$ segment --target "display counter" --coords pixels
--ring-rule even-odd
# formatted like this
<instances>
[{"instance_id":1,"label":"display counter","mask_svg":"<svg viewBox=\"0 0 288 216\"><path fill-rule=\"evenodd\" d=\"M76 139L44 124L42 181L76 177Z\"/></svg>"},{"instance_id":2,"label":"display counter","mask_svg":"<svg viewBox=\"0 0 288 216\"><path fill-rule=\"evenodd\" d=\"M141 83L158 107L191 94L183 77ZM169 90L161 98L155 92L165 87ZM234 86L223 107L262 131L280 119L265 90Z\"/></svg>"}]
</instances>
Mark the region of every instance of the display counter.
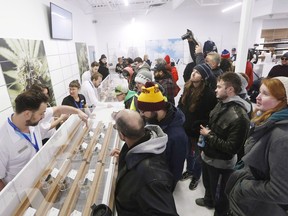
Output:
<instances>
[{"instance_id":1,"label":"display counter","mask_svg":"<svg viewBox=\"0 0 288 216\"><path fill-rule=\"evenodd\" d=\"M33 215L90 215L91 210L90 206L95 203L98 204L103 203L109 205L113 210L113 197L114 191L116 163L115 159L109 155L112 149L121 145L117 132L113 127L113 120L110 113L123 108L123 103L112 103L113 108L96 108L90 115L87 126L80 120L77 115L71 115L68 119L21 171L0 193L0 215L26 215L24 216Z\"/></svg>"}]
</instances>

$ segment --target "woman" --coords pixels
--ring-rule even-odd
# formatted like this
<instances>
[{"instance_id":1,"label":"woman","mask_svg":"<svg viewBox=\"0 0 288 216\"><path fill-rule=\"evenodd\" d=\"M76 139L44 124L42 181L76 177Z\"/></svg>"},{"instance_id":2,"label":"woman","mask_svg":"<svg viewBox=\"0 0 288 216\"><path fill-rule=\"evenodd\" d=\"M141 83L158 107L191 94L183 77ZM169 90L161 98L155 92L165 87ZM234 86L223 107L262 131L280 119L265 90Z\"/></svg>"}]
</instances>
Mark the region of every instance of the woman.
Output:
<instances>
[{"instance_id":1,"label":"woman","mask_svg":"<svg viewBox=\"0 0 288 216\"><path fill-rule=\"evenodd\" d=\"M107 57L103 54L102 54L99 60L99 64L100 64L98 71L101 75L102 73L103 79L103 80L110 74L107 62Z\"/></svg>"},{"instance_id":2,"label":"woman","mask_svg":"<svg viewBox=\"0 0 288 216\"><path fill-rule=\"evenodd\" d=\"M238 170L232 174L226 185L226 192L229 197L231 212L235 215L272 216L271 215L283 216L287 215L286 210L288 210L288 168L287 164L288 146L288 110L287 106L288 86L288 77L276 77L271 79L263 79L260 89L260 92L256 99L256 106L255 115L252 121L253 127L251 128L250 135L245 144L245 155L242 159L244 163L244 168Z\"/></svg>"},{"instance_id":3,"label":"woman","mask_svg":"<svg viewBox=\"0 0 288 216\"><path fill-rule=\"evenodd\" d=\"M74 107L80 109L86 108L87 107L86 102L86 100L84 96L85 95L79 94L80 86L80 84L78 80L74 80L70 82L69 87L69 91L70 95L64 98L62 102L62 105L66 105Z\"/></svg>"},{"instance_id":4,"label":"woman","mask_svg":"<svg viewBox=\"0 0 288 216\"><path fill-rule=\"evenodd\" d=\"M185 180L191 178L191 181L189 187L190 190L194 190L197 186L201 175L201 165L200 152L197 143L200 133L200 125L207 125L209 120L209 112L213 109L217 102L214 90L209 87L209 77L213 75L208 65L206 64L202 64L195 66L192 73L189 81L185 84L184 88L184 92L179 101L178 107L182 110L185 115L186 120L184 124L184 128L188 137L189 137L190 143L187 159L187 167L185 171L182 176L182 180Z\"/></svg>"}]
</instances>

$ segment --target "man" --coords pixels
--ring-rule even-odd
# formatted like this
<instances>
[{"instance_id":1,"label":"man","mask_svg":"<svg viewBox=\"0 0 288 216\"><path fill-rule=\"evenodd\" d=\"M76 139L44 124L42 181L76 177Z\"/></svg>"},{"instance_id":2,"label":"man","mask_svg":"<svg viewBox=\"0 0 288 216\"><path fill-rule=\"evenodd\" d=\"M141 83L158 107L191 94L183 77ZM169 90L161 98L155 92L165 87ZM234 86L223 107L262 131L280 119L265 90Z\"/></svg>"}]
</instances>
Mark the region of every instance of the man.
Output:
<instances>
[{"instance_id":1,"label":"man","mask_svg":"<svg viewBox=\"0 0 288 216\"><path fill-rule=\"evenodd\" d=\"M115 71L117 73L120 75L122 74L124 67L123 57L118 57L118 63L116 64Z\"/></svg>"},{"instance_id":2,"label":"man","mask_svg":"<svg viewBox=\"0 0 288 216\"><path fill-rule=\"evenodd\" d=\"M84 81L81 87L81 92L84 96L86 98L86 102L89 108L90 107L94 107L98 105L102 105L104 104L100 102L100 99L98 95L97 89L100 85L102 81L102 74L101 74L97 72L96 73L92 75L90 80L88 81Z\"/></svg>"},{"instance_id":3,"label":"man","mask_svg":"<svg viewBox=\"0 0 288 216\"><path fill-rule=\"evenodd\" d=\"M43 93L38 91L29 90L18 95L15 100L15 113L10 116L0 129L1 133L0 140L0 191L4 188L6 184L10 182L39 150L42 146L41 130L38 124L44 118L50 118L53 116L58 116L61 114L77 114L83 121L87 121L88 116L80 110L69 106L60 106L47 108L48 98Z\"/></svg>"},{"instance_id":4,"label":"man","mask_svg":"<svg viewBox=\"0 0 288 216\"><path fill-rule=\"evenodd\" d=\"M281 56L281 64L279 65L275 65L270 71L268 75L269 78L275 77L282 76L288 77L288 52L287 52Z\"/></svg>"},{"instance_id":5,"label":"man","mask_svg":"<svg viewBox=\"0 0 288 216\"><path fill-rule=\"evenodd\" d=\"M154 70L153 68L154 73L154 77L155 81L161 85L164 88L168 102L170 102L173 104L175 104L174 96L175 86L171 74L167 71L165 66L166 64L165 60L164 59L165 64L160 63L155 65Z\"/></svg>"},{"instance_id":6,"label":"man","mask_svg":"<svg viewBox=\"0 0 288 216\"><path fill-rule=\"evenodd\" d=\"M143 61L141 57L137 57L134 59L134 63L131 65L133 69L136 73L141 69L145 69L144 68L148 70L150 70L150 65L144 61Z\"/></svg>"},{"instance_id":7,"label":"man","mask_svg":"<svg viewBox=\"0 0 288 216\"><path fill-rule=\"evenodd\" d=\"M100 65L98 62L95 61L91 63L91 69L87 71L82 74L82 84L84 81L88 81L90 80L92 75L95 73L97 73Z\"/></svg>"},{"instance_id":8,"label":"man","mask_svg":"<svg viewBox=\"0 0 288 216\"><path fill-rule=\"evenodd\" d=\"M205 194L204 198L196 199L196 205L203 206L210 208L215 207L215 211L214 215L221 216L227 215L229 210L229 203L224 191L226 183L237 161L237 153L246 140L247 135L249 128L249 118L247 114L251 108L249 104L238 96L241 90L241 81L238 75L232 72L226 72L218 78L217 87L215 91L219 102L210 113L209 120L209 129L201 124L200 134L204 135L205 144L201 155L203 162L202 166L203 178L203 182L205 189Z\"/></svg>"},{"instance_id":9,"label":"man","mask_svg":"<svg viewBox=\"0 0 288 216\"><path fill-rule=\"evenodd\" d=\"M117 113L115 118L116 122L115 127L118 131L120 139L125 142L119 155L118 174L116 182L115 197L116 210L119 216L159 215L164 216L174 216L178 215L176 209L172 192L171 193L172 183L172 176L167 167L164 152L166 147L167 135L163 132L159 126L153 125L144 127L144 122L139 113L128 109L124 109ZM111 155L117 155L117 151L113 151Z\"/></svg>"},{"instance_id":10,"label":"man","mask_svg":"<svg viewBox=\"0 0 288 216\"><path fill-rule=\"evenodd\" d=\"M195 49L196 57L196 65L204 63L207 63L210 67L213 73L216 78L220 76L223 72L221 68L220 67L221 57L218 53L214 52L211 52L207 53L206 57L204 59L204 56L202 48L200 45L197 45Z\"/></svg>"},{"instance_id":11,"label":"man","mask_svg":"<svg viewBox=\"0 0 288 216\"><path fill-rule=\"evenodd\" d=\"M152 76L152 72L149 70L145 68L141 69L140 69L135 77L135 91L138 93L133 96L133 98L130 107L131 110L138 111L137 102L138 95L141 93L142 85L143 87L146 83L147 82L151 82L153 78Z\"/></svg>"},{"instance_id":12,"label":"man","mask_svg":"<svg viewBox=\"0 0 288 216\"><path fill-rule=\"evenodd\" d=\"M181 39L187 39L189 47L190 55L196 65L206 63L210 66L216 78L223 73L223 72L219 66L220 66L220 62L221 60L220 55L216 52L218 52L216 44L213 41L209 40L205 41L203 48L202 50L202 48L194 37L194 35L191 30L187 29L186 37ZM189 78L188 76L187 81Z\"/></svg>"},{"instance_id":13,"label":"man","mask_svg":"<svg viewBox=\"0 0 288 216\"><path fill-rule=\"evenodd\" d=\"M154 124L159 125L164 132L168 135L168 140L166 150L166 156L169 168L174 177L173 188L174 189L177 183L181 178L188 147L188 138L183 127L185 121L185 117L181 110L177 108L172 104L168 102L165 102L164 97L159 89L158 85L151 82L147 82L143 88L141 93L138 98L138 108L141 114L149 124Z\"/></svg>"},{"instance_id":14,"label":"man","mask_svg":"<svg viewBox=\"0 0 288 216\"><path fill-rule=\"evenodd\" d=\"M233 62L236 61L237 57L236 48L232 48L231 51L231 58L230 58Z\"/></svg>"},{"instance_id":15,"label":"man","mask_svg":"<svg viewBox=\"0 0 288 216\"><path fill-rule=\"evenodd\" d=\"M134 91L129 90L127 87L126 87L122 85L117 85L119 86L116 86L114 90L115 92L116 97L119 102L122 101L124 101L124 105L125 109L130 109L131 103L135 94L138 94Z\"/></svg>"}]
</instances>

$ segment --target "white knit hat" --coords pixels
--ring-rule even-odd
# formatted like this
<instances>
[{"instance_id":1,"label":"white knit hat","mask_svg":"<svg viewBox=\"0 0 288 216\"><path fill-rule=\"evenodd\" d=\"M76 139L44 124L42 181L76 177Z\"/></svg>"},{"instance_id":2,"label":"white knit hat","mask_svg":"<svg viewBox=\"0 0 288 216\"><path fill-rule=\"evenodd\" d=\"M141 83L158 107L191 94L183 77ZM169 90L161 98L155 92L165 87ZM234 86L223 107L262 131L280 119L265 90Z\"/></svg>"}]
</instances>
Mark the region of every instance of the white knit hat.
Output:
<instances>
[{"instance_id":1,"label":"white knit hat","mask_svg":"<svg viewBox=\"0 0 288 216\"><path fill-rule=\"evenodd\" d=\"M151 82L152 80L152 75L151 71L145 68L141 69L140 69L137 74L135 78L135 82L141 83L145 85L147 81L148 82Z\"/></svg>"},{"instance_id":2,"label":"white knit hat","mask_svg":"<svg viewBox=\"0 0 288 216\"><path fill-rule=\"evenodd\" d=\"M239 77L241 81L241 92L238 94L247 94L246 86L247 87L248 86L248 82L247 81L240 73L236 73Z\"/></svg>"},{"instance_id":3,"label":"white knit hat","mask_svg":"<svg viewBox=\"0 0 288 216\"><path fill-rule=\"evenodd\" d=\"M287 101L288 95L288 77L280 76L272 78L274 79L278 79L283 85L285 89L286 95L286 99L288 105L288 99Z\"/></svg>"}]
</instances>

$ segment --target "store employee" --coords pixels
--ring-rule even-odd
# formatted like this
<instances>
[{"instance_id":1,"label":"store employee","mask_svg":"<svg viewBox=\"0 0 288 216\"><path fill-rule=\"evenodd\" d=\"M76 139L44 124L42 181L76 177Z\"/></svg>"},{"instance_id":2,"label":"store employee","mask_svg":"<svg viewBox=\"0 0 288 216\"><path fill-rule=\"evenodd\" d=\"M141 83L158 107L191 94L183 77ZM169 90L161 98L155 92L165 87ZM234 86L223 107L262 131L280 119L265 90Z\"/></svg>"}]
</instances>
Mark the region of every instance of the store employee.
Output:
<instances>
[{"instance_id":1,"label":"store employee","mask_svg":"<svg viewBox=\"0 0 288 216\"><path fill-rule=\"evenodd\" d=\"M50 118L53 116L57 116L61 114L78 114L79 118L86 122L88 118L88 116L80 110L69 106L60 106L48 108L47 107L48 98L41 92L40 92L30 90L18 95L15 100L15 111L0 128L0 191L4 188L6 184L10 182L39 150L42 146L42 140L40 128L37 124L44 118Z\"/></svg>"}]
</instances>

